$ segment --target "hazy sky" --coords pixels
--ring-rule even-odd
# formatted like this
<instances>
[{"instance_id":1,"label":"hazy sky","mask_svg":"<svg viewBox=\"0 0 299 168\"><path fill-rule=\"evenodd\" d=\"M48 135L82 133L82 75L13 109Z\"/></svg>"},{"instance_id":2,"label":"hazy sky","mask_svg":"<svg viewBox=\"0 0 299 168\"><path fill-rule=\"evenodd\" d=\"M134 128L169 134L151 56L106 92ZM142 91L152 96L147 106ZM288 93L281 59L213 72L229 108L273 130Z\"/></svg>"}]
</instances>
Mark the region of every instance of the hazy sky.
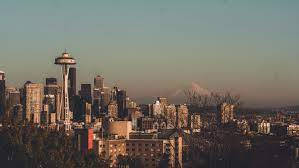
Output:
<instances>
[{"instance_id":1,"label":"hazy sky","mask_svg":"<svg viewBox=\"0 0 299 168\"><path fill-rule=\"evenodd\" d=\"M109 85L116 83L122 88L127 89L131 97L136 98L162 96L168 96L180 89L188 87L194 81L202 87L211 90L230 90L241 95L244 101L249 105L272 105L299 104L299 0L293 0L143 0L84 0L50 0L46 1L38 0L0 0L0 70L6 71L9 85L19 86L27 80L42 82L46 76L58 77L59 68L53 64L55 58L66 48L78 61L78 68L79 82L91 83L94 75L102 74Z\"/></svg>"}]
</instances>

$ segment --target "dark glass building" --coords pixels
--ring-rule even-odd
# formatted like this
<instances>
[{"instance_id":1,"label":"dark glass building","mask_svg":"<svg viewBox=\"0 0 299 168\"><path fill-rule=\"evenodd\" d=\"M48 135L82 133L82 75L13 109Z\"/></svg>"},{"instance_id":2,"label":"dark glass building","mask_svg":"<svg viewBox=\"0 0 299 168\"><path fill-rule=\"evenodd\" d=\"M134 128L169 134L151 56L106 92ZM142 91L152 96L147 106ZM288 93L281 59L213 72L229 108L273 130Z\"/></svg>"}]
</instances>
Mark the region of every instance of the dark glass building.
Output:
<instances>
[{"instance_id":1,"label":"dark glass building","mask_svg":"<svg viewBox=\"0 0 299 168\"><path fill-rule=\"evenodd\" d=\"M68 78L69 82L69 88L68 86L69 90L69 97L72 97L77 94L76 87L76 68L72 67L70 68L69 69L69 74Z\"/></svg>"},{"instance_id":2,"label":"dark glass building","mask_svg":"<svg viewBox=\"0 0 299 168\"><path fill-rule=\"evenodd\" d=\"M126 111L126 91L124 90L118 90L117 93L117 98L118 112L119 114L117 115L121 118L123 118L127 116Z\"/></svg>"},{"instance_id":3,"label":"dark glass building","mask_svg":"<svg viewBox=\"0 0 299 168\"><path fill-rule=\"evenodd\" d=\"M81 84L81 86L80 95L82 99L91 104L92 102L92 97L91 84Z\"/></svg>"},{"instance_id":4,"label":"dark glass building","mask_svg":"<svg viewBox=\"0 0 299 168\"><path fill-rule=\"evenodd\" d=\"M5 92L6 88L5 83L5 73L2 71L0 71L0 116L4 114L5 112L5 102L6 104L5 96Z\"/></svg>"}]
</instances>

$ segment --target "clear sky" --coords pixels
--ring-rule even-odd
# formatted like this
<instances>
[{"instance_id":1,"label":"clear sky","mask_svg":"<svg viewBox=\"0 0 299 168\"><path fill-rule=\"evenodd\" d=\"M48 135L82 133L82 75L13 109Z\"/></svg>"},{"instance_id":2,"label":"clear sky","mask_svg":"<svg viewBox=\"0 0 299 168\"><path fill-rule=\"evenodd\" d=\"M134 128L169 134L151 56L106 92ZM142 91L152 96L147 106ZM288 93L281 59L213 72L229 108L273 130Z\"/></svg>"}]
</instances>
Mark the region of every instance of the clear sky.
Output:
<instances>
[{"instance_id":1,"label":"clear sky","mask_svg":"<svg viewBox=\"0 0 299 168\"><path fill-rule=\"evenodd\" d=\"M94 75L102 74L109 85L115 83L122 88L127 89L131 97L138 98L170 95L177 90L188 87L192 82L198 83L201 87L211 90L230 90L241 95L244 101L249 105L274 105L299 104L299 0L293 0L127 0L50 0L46 1L38 0L0 0L0 69L6 72L9 85L20 86L27 80L42 82L45 77L51 76L58 77L59 68L53 64L55 58L66 48L78 61L78 68L79 82L91 83Z\"/></svg>"}]
</instances>

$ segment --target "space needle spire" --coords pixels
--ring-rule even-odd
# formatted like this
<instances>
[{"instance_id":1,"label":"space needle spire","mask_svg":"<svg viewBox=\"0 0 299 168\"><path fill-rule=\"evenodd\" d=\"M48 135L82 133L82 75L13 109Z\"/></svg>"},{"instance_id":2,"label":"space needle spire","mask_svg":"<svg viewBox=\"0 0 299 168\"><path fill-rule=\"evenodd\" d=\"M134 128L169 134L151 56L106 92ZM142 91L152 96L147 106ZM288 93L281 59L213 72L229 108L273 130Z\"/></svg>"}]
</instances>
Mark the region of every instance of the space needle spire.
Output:
<instances>
[{"instance_id":1,"label":"space needle spire","mask_svg":"<svg viewBox=\"0 0 299 168\"><path fill-rule=\"evenodd\" d=\"M68 87L68 85L69 65L74 65L76 64L76 60L70 56L70 54L65 51L66 52L63 52L61 56L60 56L55 59L55 63L56 65L60 65L62 68L62 108L62 113L64 116L64 120L65 130L68 131L71 129L71 113L69 107Z\"/></svg>"}]
</instances>

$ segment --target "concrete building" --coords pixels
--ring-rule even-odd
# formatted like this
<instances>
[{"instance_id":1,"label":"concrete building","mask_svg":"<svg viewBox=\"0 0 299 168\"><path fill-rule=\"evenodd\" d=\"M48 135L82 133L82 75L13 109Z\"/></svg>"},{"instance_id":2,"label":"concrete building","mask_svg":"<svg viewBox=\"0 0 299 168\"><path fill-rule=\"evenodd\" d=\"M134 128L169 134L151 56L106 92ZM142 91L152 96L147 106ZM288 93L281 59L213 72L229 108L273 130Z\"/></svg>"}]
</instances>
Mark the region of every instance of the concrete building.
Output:
<instances>
[{"instance_id":1,"label":"concrete building","mask_svg":"<svg viewBox=\"0 0 299 168\"><path fill-rule=\"evenodd\" d=\"M167 121L167 127L168 129L172 129L176 127L176 121L177 113L175 105L170 105L166 106L166 108L165 117Z\"/></svg>"},{"instance_id":2,"label":"concrete building","mask_svg":"<svg viewBox=\"0 0 299 168\"><path fill-rule=\"evenodd\" d=\"M85 109L84 107L85 115L85 122L86 124L90 124L92 120L91 116L92 118L91 111L91 104L87 102L85 102Z\"/></svg>"},{"instance_id":3,"label":"concrete building","mask_svg":"<svg viewBox=\"0 0 299 168\"><path fill-rule=\"evenodd\" d=\"M199 113L195 113L193 114L192 114L190 118L191 119L190 123L191 121L190 125L193 132L200 132L201 128L201 120L200 115Z\"/></svg>"},{"instance_id":4,"label":"concrete building","mask_svg":"<svg viewBox=\"0 0 299 168\"><path fill-rule=\"evenodd\" d=\"M148 117L142 117L138 119L137 118L137 123L139 131L148 131L146 132L150 131L153 131L153 127L155 120L154 118Z\"/></svg>"},{"instance_id":5,"label":"concrete building","mask_svg":"<svg viewBox=\"0 0 299 168\"><path fill-rule=\"evenodd\" d=\"M102 90L104 86L104 78L102 76L98 75L94 78L94 88L97 89Z\"/></svg>"},{"instance_id":6,"label":"concrete building","mask_svg":"<svg viewBox=\"0 0 299 168\"><path fill-rule=\"evenodd\" d=\"M32 83L26 83L25 86L25 109L26 119L30 122L32 122L38 124L40 123L40 114L42 110L43 106L43 86L42 84Z\"/></svg>"},{"instance_id":7,"label":"concrete building","mask_svg":"<svg viewBox=\"0 0 299 168\"><path fill-rule=\"evenodd\" d=\"M135 158L141 158L142 167L150 168L154 168L158 167L160 162L163 157L167 157L169 167L175 167L176 164L178 168L179 167L183 167L182 162L182 148L183 144L182 142L182 138L176 131L170 130L157 134L152 134L148 136L141 134L133 137L129 139L125 139L95 140L95 152L99 154L100 156L104 156L106 159L110 159L110 167L118 167L117 163L117 158L119 155L124 156L129 156Z\"/></svg>"},{"instance_id":8,"label":"concrete building","mask_svg":"<svg viewBox=\"0 0 299 168\"><path fill-rule=\"evenodd\" d=\"M234 108L235 106L230 104L224 103L219 106L218 107L217 119L218 124L226 124L232 121L233 121L234 117Z\"/></svg>"},{"instance_id":9,"label":"concrete building","mask_svg":"<svg viewBox=\"0 0 299 168\"><path fill-rule=\"evenodd\" d=\"M158 101L154 101L156 102L152 104L151 112L151 116L158 116L162 115L162 108L163 108L159 101L157 100Z\"/></svg>"},{"instance_id":10,"label":"concrete building","mask_svg":"<svg viewBox=\"0 0 299 168\"><path fill-rule=\"evenodd\" d=\"M114 122L110 122L108 128L109 126L108 131L110 135L119 135L117 136L122 137L128 139L129 139L129 135L132 131L132 122L130 121L112 121Z\"/></svg>"},{"instance_id":11,"label":"concrete building","mask_svg":"<svg viewBox=\"0 0 299 168\"><path fill-rule=\"evenodd\" d=\"M271 131L270 127L271 129L271 124L270 123L263 120L261 123L258 123L258 133L263 134L270 134L271 132L269 131Z\"/></svg>"},{"instance_id":12,"label":"concrete building","mask_svg":"<svg viewBox=\"0 0 299 168\"><path fill-rule=\"evenodd\" d=\"M292 124L287 127L287 132L288 136L299 136L299 125L295 124Z\"/></svg>"},{"instance_id":13,"label":"concrete building","mask_svg":"<svg viewBox=\"0 0 299 168\"><path fill-rule=\"evenodd\" d=\"M118 118L118 106L116 102L114 101L112 101L108 106L108 116L114 118Z\"/></svg>"},{"instance_id":14,"label":"concrete building","mask_svg":"<svg viewBox=\"0 0 299 168\"><path fill-rule=\"evenodd\" d=\"M189 118L189 114L188 114L189 112L188 107L185 105L181 105L177 106L177 127L180 128L187 128L188 126L189 120L188 116Z\"/></svg>"}]
</instances>

